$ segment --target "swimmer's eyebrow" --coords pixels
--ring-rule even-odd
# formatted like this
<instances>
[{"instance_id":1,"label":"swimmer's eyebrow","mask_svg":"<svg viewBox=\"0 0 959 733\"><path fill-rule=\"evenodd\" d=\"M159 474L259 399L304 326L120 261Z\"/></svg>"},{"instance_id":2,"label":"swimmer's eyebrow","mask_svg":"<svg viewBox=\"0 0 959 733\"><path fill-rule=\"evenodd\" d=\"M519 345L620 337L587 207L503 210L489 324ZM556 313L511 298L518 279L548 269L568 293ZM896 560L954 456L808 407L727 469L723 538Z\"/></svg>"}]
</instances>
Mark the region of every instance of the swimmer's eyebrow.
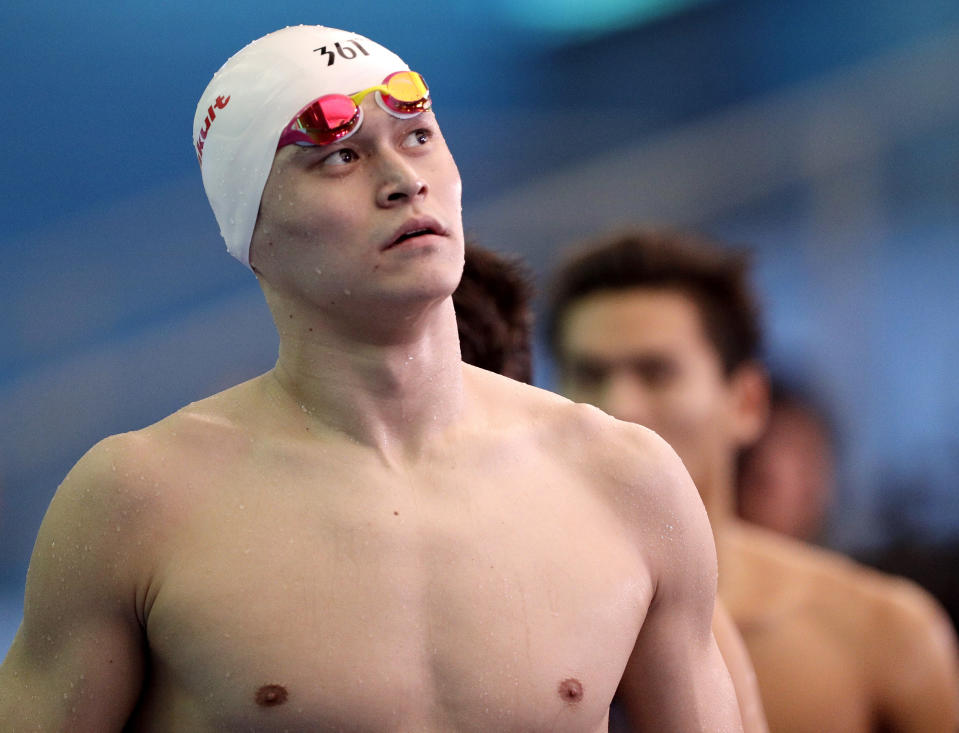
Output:
<instances>
[{"instance_id":1,"label":"swimmer's eyebrow","mask_svg":"<svg viewBox=\"0 0 959 733\"><path fill-rule=\"evenodd\" d=\"M431 108L422 112L417 116L409 119L409 121L421 119L427 119L435 122L436 118L435 111Z\"/></svg>"},{"instance_id":2,"label":"swimmer's eyebrow","mask_svg":"<svg viewBox=\"0 0 959 733\"><path fill-rule=\"evenodd\" d=\"M300 165L309 165L336 150L341 149L349 143L352 138L349 138L344 141L337 141L328 145L316 146L311 146L291 145L286 147L294 148L296 149L288 153L284 153L286 164ZM282 152L282 148L278 153Z\"/></svg>"},{"instance_id":3,"label":"swimmer's eyebrow","mask_svg":"<svg viewBox=\"0 0 959 733\"><path fill-rule=\"evenodd\" d=\"M336 149L337 142L324 145L295 145L288 146L295 149L290 157L295 158L299 158L305 156L311 156L317 153L327 152Z\"/></svg>"}]
</instances>

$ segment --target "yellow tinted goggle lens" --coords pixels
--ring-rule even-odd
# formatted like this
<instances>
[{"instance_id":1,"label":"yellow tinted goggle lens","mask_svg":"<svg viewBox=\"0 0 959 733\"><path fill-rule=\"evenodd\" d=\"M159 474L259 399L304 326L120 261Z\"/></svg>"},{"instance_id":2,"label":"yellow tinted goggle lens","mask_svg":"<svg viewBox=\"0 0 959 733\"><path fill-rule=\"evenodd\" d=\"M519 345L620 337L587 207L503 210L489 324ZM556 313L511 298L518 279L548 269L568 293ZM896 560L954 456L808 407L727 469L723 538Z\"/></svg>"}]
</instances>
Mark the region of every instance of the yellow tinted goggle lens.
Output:
<instances>
[{"instance_id":1,"label":"yellow tinted goggle lens","mask_svg":"<svg viewBox=\"0 0 959 733\"><path fill-rule=\"evenodd\" d=\"M358 107L367 94L376 91L380 92L383 102L389 107L405 113L411 109L424 110L429 108L430 104L428 87L420 74L412 71L401 71L390 75L382 84L361 91L350 96Z\"/></svg>"},{"instance_id":2,"label":"yellow tinted goggle lens","mask_svg":"<svg viewBox=\"0 0 959 733\"><path fill-rule=\"evenodd\" d=\"M389 77L386 86L387 94L398 101L409 103L421 100L428 96L428 88L420 75L415 72L400 72Z\"/></svg>"}]
</instances>

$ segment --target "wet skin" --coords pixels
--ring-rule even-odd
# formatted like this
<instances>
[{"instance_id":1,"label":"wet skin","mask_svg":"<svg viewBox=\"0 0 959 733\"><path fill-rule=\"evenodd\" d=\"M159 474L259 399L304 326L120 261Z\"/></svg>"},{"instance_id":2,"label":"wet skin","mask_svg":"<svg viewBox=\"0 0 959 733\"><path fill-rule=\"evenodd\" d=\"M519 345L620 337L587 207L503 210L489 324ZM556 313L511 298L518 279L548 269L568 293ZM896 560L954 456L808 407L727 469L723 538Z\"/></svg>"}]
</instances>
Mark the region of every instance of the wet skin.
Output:
<instances>
[{"instance_id":1,"label":"wet skin","mask_svg":"<svg viewBox=\"0 0 959 733\"><path fill-rule=\"evenodd\" d=\"M192 405L141 431L108 438L85 455L60 488L42 527L28 582L25 621L0 672L0 718L80 731L131 730L572 731L605 731L609 701L621 680L635 691L647 730L740 730L735 699L710 629L716 578L714 545L702 505L675 454L652 433L527 386L460 364L451 298L463 262L459 175L431 114L401 122L372 106L355 138L326 150L280 150L265 191L252 259L280 334L279 358L272 372Z\"/></svg>"}]
</instances>

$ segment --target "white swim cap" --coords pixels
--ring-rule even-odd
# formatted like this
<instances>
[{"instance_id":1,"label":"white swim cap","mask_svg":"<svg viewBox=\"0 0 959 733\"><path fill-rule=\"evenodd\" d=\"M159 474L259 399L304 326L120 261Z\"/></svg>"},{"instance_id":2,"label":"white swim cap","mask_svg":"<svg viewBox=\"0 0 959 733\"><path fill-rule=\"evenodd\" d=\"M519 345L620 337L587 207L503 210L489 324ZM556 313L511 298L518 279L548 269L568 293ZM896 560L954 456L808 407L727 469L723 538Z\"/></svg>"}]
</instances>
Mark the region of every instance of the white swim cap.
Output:
<instances>
[{"instance_id":1,"label":"white swim cap","mask_svg":"<svg viewBox=\"0 0 959 733\"><path fill-rule=\"evenodd\" d=\"M264 187L276 152L281 131L305 105L329 93L350 94L380 84L389 73L410 68L394 53L362 35L322 26L298 26L281 29L254 41L232 56L215 74L198 102L193 128L193 141L200 164L204 187L229 252L249 268L249 248Z\"/></svg>"}]
</instances>

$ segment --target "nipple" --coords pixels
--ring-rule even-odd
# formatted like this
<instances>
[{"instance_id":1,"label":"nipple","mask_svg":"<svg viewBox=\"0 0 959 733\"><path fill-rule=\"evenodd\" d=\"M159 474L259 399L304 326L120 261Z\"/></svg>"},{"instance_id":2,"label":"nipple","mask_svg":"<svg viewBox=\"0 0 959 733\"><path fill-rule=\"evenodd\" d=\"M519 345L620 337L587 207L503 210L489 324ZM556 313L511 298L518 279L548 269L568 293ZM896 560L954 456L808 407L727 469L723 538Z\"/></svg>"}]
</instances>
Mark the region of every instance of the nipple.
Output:
<instances>
[{"instance_id":1,"label":"nipple","mask_svg":"<svg viewBox=\"0 0 959 733\"><path fill-rule=\"evenodd\" d=\"M274 684L267 684L258 689L255 696L255 700L258 705L265 707L272 707L285 703L288 697L288 692L283 686Z\"/></svg>"},{"instance_id":2,"label":"nipple","mask_svg":"<svg viewBox=\"0 0 959 733\"><path fill-rule=\"evenodd\" d=\"M583 697L583 688L581 683L575 678L570 678L561 682L558 689L558 693L563 700L569 703L578 703Z\"/></svg>"}]
</instances>

